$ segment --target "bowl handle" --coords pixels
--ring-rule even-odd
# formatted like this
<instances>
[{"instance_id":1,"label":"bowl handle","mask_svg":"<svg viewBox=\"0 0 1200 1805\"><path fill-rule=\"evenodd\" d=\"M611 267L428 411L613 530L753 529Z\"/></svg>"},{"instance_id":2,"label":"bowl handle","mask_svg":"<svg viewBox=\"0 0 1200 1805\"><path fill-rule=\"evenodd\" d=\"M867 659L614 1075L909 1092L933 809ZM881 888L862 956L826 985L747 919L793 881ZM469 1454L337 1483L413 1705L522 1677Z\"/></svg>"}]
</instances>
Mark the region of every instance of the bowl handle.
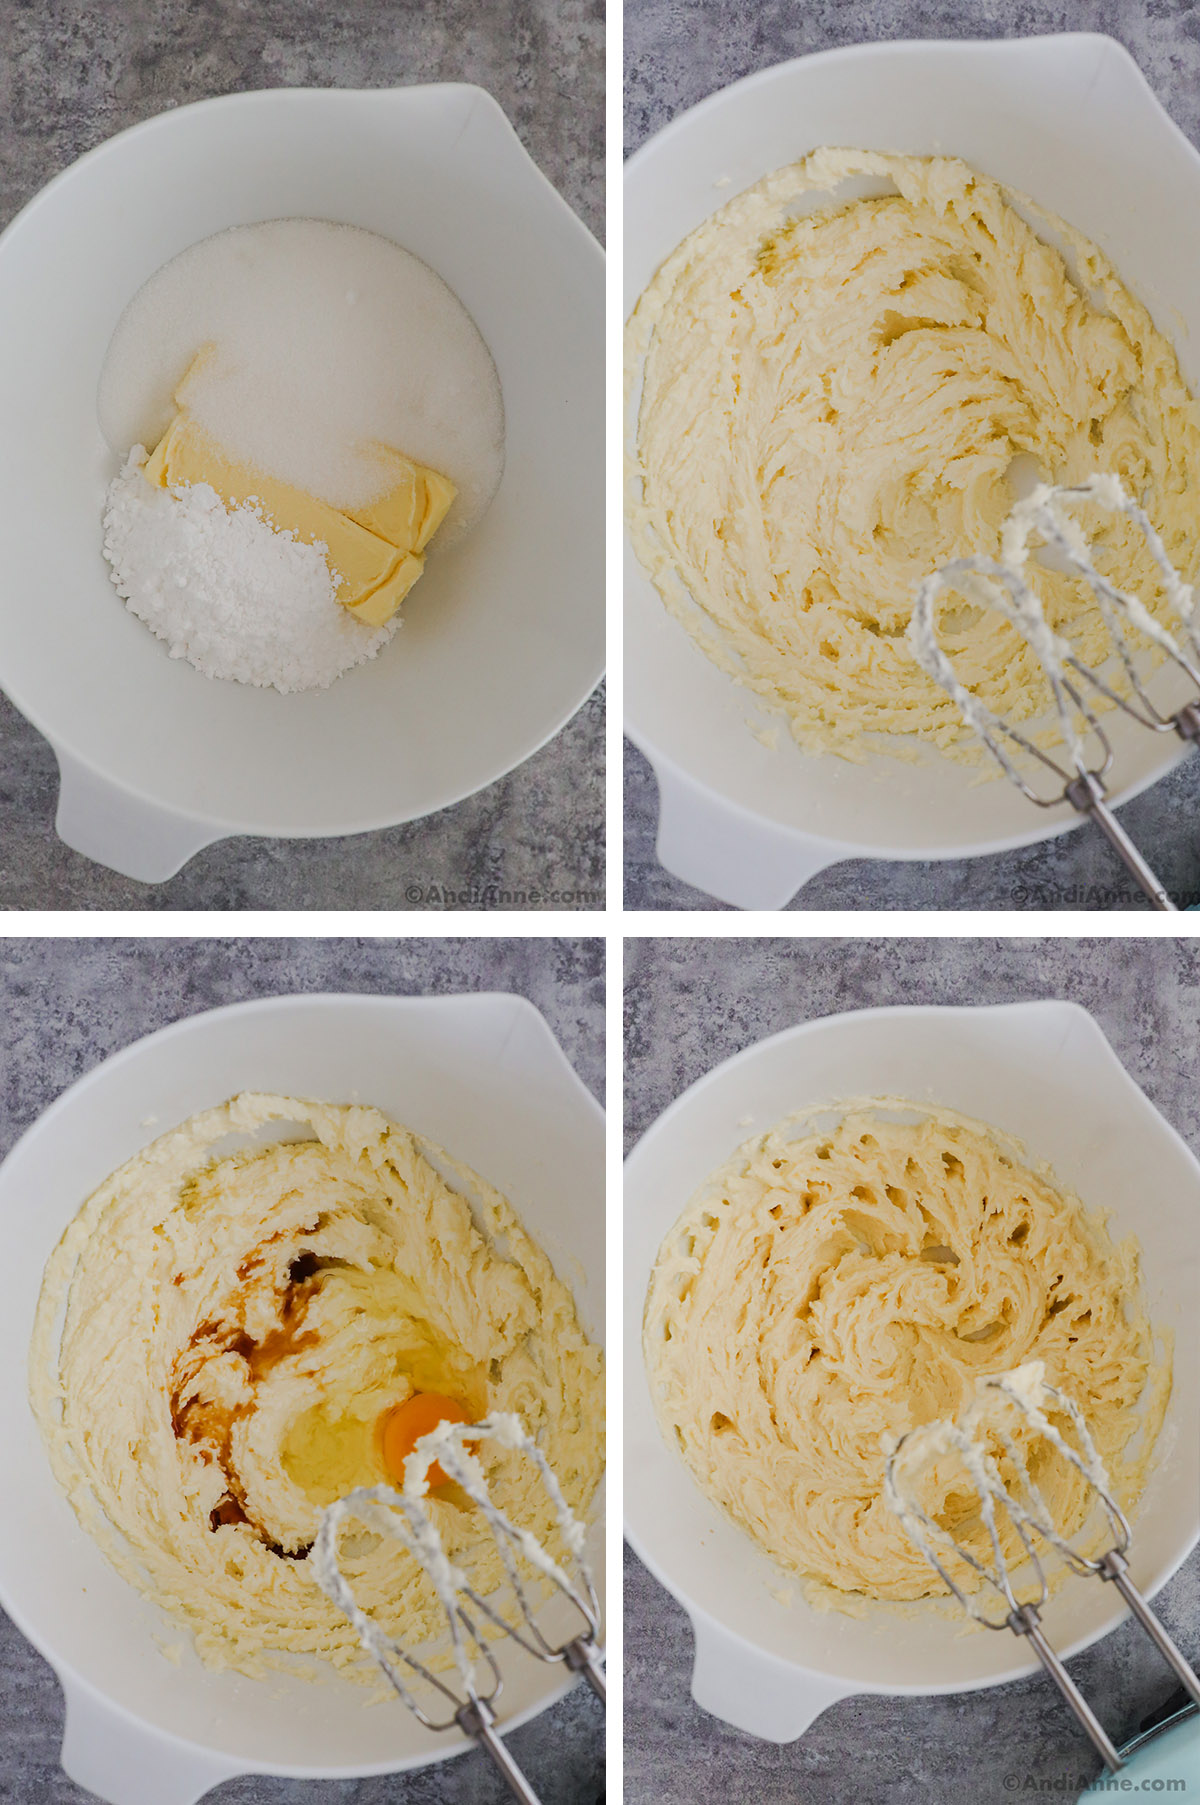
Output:
<instances>
[{"instance_id":1,"label":"bowl handle","mask_svg":"<svg viewBox=\"0 0 1200 1805\"><path fill-rule=\"evenodd\" d=\"M695 1657L691 1689L694 1701L706 1712L756 1737L779 1744L796 1741L828 1706L853 1694L854 1688L782 1662L730 1633L705 1616L690 1614L695 1637Z\"/></svg>"},{"instance_id":2,"label":"bowl handle","mask_svg":"<svg viewBox=\"0 0 1200 1805\"><path fill-rule=\"evenodd\" d=\"M60 839L70 848L124 876L148 883L161 883L175 875L193 855L224 836L208 824L128 794L97 775L59 747L53 746L61 774L56 829Z\"/></svg>"},{"instance_id":3,"label":"bowl handle","mask_svg":"<svg viewBox=\"0 0 1200 1805\"><path fill-rule=\"evenodd\" d=\"M245 1765L183 1743L139 1723L113 1708L77 1679L61 1677L66 1701L66 1717L60 1764L69 1778L111 1805L194 1805L212 1788L247 1771Z\"/></svg>"},{"instance_id":4,"label":"bowl handle","mask_svg":"<svg viewBox=\"0 0 1200 1805\"><path fill-rule=\"evenodd\" d=\"M743 909L782 909L808 879L847 856L843 847L750 816L677 772L655 767L660 803L656 856L668 872L721 901Z\"/></svg>"}]
</instances>

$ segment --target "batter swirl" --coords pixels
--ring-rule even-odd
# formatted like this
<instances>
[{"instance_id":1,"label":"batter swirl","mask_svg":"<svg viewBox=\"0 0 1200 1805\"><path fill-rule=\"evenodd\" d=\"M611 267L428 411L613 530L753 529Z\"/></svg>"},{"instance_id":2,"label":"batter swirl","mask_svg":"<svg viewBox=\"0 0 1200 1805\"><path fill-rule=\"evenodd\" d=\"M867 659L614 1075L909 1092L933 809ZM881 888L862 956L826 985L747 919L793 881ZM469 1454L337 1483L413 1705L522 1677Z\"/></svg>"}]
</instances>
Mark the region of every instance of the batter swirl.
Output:
<instances>
[{"instance_id":1,"label":"batter swirl","mask_svg":"<svg viewBox=\"0 0 1200 1805\"><path fill-rule=\"evenodd\" d=\"M660 1424L704 1490L782 1566L841 1595L911 1601L944 1590L883 1500L884 1439L962 1410L980 1376L1041 1359L1049 1379L1079 1403L1121 1501L1136 1500L1170 1391L1170 1363L1157 1358L1139 1287L1137 1247L1132 1237L1114 1246L1100 1220L991 1130L952 1113L893 1103L851 1105L833 1130L801 1134L786 1124L749 1143L705 1185L662 1244L647 1297L643 1346ZM1086 1509L1083 1482L1065 1463L1048 1471L1043 1448L1028 1451L1032 1470L1067 1535ZM956 1530L977 1501L949 1467L940 1494L923 1496L925 1507Z\"/></svg>"},{"instance_id":2,"label":"batter swirl","mask_svg":"<svg viewBox=\"0 0 1200 1805\"><path fill-rule=\"evenodd\" d=\"M375 1684L375 1671L361 1665L357 1634L319 1588L308 1559L323 1507L356 1486L392 1482L379 1426L413 1398L452 1400L472 1423L492 1411L515 1412L537 1439L575 1511L584 1513L602 1472L602 1358L579 1325L571 1295L506 1200L478 1177L376 1110L246 1093L164 1135L105 1181L70 1225L47 1266L31 1352L31 1396L56 1475L83 1523L122 1573L189 1627L204 1661L256 1675L295 1656L317 1656ZM342 1563L357 1599L385 1630L413 1649L444 1632L442 1608L428 1579L400 1545L364 1533ZM490 1491L503 1508L553 1548L557 1519L528 1462L491 1439L481 1449ZM468 1501L447 1491L429 1504L449 1557L465 1562L485 1595L503 1580L496 1548ZM223 1153L221 1142L265 1132L272 1143Z\"/></svg>"},{"instance_id":3,"label":"batter swirl","mask_svg":"<svg viewBox=\"0 0 1200 1805\"><path fill-rule=\"evenodd\" d=\"M785 718L803 748L862 760L870 748L913 755L916 739L977 756L955 707L916 664L904 638L918 584L935 567L968 554L997 555L1016 470L1070 484L1098 471L1118 475L1159 527L1173 563L1191 578L1200 558L1200 417L1170 343L1094 244L959 160L824 149L764 179L697 228L665 261L632 314L627 341L630 389L641 383L630 493L632 542L665 601L713 661ZM938 636L963 680L995 713L1019 722L1046 707L1047 691L1035 657L1004 621L947 596L939 609ZM1109 650L1091 596L1075 577L1049 569L1038 574L1047 618L1089 664L1102 665ZM1135 527L1102 520L1107 575L1121 587L1154 599L1158 576ZM791 209L864 173L881 194L838 200L795 218Z\"/></svg>"}]
</instances>

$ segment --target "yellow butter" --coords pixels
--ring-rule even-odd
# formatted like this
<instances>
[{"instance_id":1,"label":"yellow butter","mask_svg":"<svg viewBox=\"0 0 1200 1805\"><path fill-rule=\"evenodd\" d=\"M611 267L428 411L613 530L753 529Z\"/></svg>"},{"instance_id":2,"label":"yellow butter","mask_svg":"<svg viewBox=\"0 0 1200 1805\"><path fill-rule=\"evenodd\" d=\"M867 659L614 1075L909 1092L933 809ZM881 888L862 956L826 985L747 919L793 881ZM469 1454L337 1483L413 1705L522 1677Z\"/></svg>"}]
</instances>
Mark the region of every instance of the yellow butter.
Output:
<instances>
[{"instance_id":1,"label":"yellow butter","mask_svg":"<svg viewBox=\"0 0 1200 1805\"><path fill-rule=\"evenodd\" d=\"M366 624L377 628L390 620L424 569L424 550L458 492L450 480L413 462L391 447L378 446L381 465L392 485L373 504L358 510L337 510L301 489L271 477L230 457L183 405L144 467L146 479L162 487L207 483L229 507L255 501L276 529L291 532L302 542L325 544L339 602ZM198 357L181 383L176 399L183 400Z\"/></svg>"},{"instance_id":2,"label":"yellow butter","mask_svg":"<svg viewBox=\"0 0 1200 1805\"><path fill-rule=\"evenodd\" d=\"M389 446L376 444L371 447L388 479L389 486L378 500L363 508L344 510L348 518L397 547L421 554L444 519L457 492L455 485L439 473L417 464Z\"/></svg>"}]
</instances>

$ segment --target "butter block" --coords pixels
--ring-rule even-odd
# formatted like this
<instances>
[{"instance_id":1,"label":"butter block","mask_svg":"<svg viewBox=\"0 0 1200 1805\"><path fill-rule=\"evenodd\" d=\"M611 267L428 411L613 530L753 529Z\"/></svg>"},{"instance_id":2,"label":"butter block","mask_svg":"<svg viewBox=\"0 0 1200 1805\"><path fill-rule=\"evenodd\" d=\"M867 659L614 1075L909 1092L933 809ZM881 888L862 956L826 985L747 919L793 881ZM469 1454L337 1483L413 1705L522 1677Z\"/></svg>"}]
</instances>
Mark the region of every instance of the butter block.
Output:
<instances>
[{"instance_id":1,"label":"butter block","mask_svg":"<svg viewBox=\"0 0 1200 1805\"><path fill-rule=\"evenodd\" d=\"M307 543L325 544L339 602L368 626L380 627L390 620L424 569L424 551L457 494L454 483L386 446L377 446L382 474L390 486L369 507L339 511L296 487L229 457L184 404L142 469L146 479L163 488L201 483L210 485L229 507L255 501L271 524ZM206 354L201 351L180 384L176 400L184 401L190 379Z\"/></svg>"},{"instance_id":2,"label":"butter block","mask_svg":"<svg viewBox=\"0 0 1200 1805\"><path fill-rule=\"evenodd\" d=\"M339 594L339 600L363 622L373 627L384 625L394 614L404 598L423 572L424 558L411 554L402 554L393 572L386 583L357 601L347 601Z\"/></svg>"},{"instance_id":3,"label":"butter block","mask_svg":"<svg viewBox=\"0 0 1200 1805\"><path fill-rule=\"evenodd\" d=\"M410 460L389 446L374 444L370 449L379 462L388 486L380 498L366 507L345 510L348 517L398 548L421 554L443 521L457 492L455 485L447 478Z\"/></svg>"}]
</instances>

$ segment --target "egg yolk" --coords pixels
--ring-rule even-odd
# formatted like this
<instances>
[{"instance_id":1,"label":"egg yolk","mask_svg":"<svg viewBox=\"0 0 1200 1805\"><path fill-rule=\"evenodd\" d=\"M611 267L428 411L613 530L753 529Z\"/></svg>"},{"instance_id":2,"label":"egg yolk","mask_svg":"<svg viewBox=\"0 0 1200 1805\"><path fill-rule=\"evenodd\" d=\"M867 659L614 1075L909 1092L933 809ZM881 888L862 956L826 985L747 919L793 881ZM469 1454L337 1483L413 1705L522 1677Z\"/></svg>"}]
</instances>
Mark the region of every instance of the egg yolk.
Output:
<instances>
[{"instance_id":1,"label":"egg yolk","mask_svg":"<svg viewBox=\"0 0 1200 1805\"><path fill-rule=\"evenodd\" d=\"M469 1413L459 1401L441 1394L417 1392L385 1413L380 1423L380 1445L383 1462L390 1475L400 1484L404 1482L406 1460L413 1452L417 1442L443 1422L466 1423L471 1421ZM427 1483L430 1489L448 1484L448 1477L439 1463L435 1462L428 1468Z\"/></svg>"}]
</instances>

